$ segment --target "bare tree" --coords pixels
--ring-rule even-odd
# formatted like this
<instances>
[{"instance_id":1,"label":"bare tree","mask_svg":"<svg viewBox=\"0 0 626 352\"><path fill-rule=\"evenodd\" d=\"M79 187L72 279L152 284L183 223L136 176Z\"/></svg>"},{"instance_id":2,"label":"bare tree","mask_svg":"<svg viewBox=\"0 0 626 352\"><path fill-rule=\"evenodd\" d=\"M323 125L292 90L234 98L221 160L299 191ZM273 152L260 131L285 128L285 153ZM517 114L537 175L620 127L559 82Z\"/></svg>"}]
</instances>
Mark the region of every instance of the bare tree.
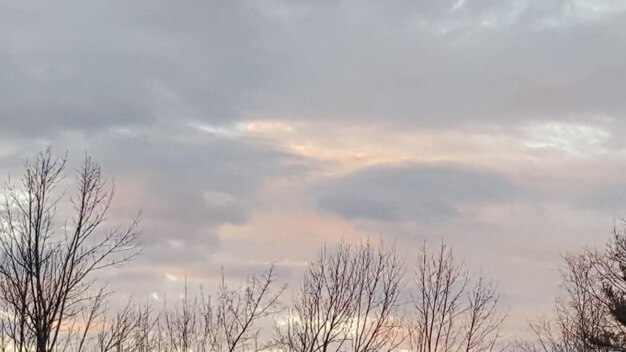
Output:
<instances>
[{"instance_id":1,"label":"bare tree","mask_svg":"<svg viewBox=\"0 0 626 352\"><path fill-rule=\"evenodd\" d=\"M135 351L155 351L151 338L156 319L152 314L152 308L149 304L139 305L130 300L114 314L110 314L111 308L108 303L111 293L101 289L91 301L90 307L82 312L80 319L73 319L70 325L64 328L64 339L57 344L57 350L64 351L118 352Z\"/></svg>"},{"instance_id":2,"label":"bare tree","mask_svg":"<svg viewBox=\"0 0 626 352\"><path fill-rule=\"evenodd\" d=\"M562 335L558 325L552 321L544 319L538 321L530 324L530 330L535 335L535 339L531 341L527 339L515 341L511 346L511 350L515 352L581 352L585 351L584 347L579 344L576 340L572 340L570 335Z\"/></svg>"},{"instance_id":3,"label":"bare tree","mask_svg":"<svg viewBox=\"0 0 626 352\"><path fill-rule=\"evenodd\" d=\"M278 300L284 291L284 287L274 289L275 274L274 268L272 265L263 276L252 276L239 288L230 288L226 283L223 276L215 296L205 295L201 289L199 295L189 296L187 284L182 299L178 304L171 306L165 306L161 321L157 329L158 333L164 341L162 351L183 351L218 352L257 351L267 347L259 335L260 331L259 322L279 312L280 308Z\"/></svg>"},{"instance_id":4,"label":"bare tree","mask_svg":"<svg viewBox=\"0 0 626 352\"><path fill-rule=\"evenodd\" d=\"M607 264L606 257L601 253L587 249L582 255L569 255L565 257L566 266L562 273L565 295L557 299L555 306L557 327L561 335L563 344L580 351L594 351L598 348L608 347L621 344L618 340L623 336L624 330L611 314L611 304L607 296L609 288L604 281L606 276L603 272Z\"/></svg>"},{"instance_id":5,"label":"bare tree","mask_svg":"<svg viewBox=\"0 0 626 352\"><path fill-rule=\"evenodd\" d=\"M502 323L506 316L498 311L499 292L494 283L482 277L473 280L464 264L456 260L452 251L442 242L439 248L433 251L424 243L419 254L414 280L414 292L412 293L411 304L414 315L410 322L410 341L412 350L420 352L492 351L496 349Z\"/></svg>"},{"instance_id":6,"label":"bare tree","mask_svg":"<svg viewBox=\"0 0 626 352\"><path fill-rule=\"evenodd\" d=\"M93 352L119 352L145 350L146 342L149 337L149 330L144 329L142 325L146 323L151 324L151 310L150 306L140 307L134 308L134 303L130 300L129 303L111 319L107 319L105 314L100 324L101 328L97 332L90 346ZM78 351L82 350L83 345L79 345ZM106 312L106 306L104 310Z\"/></svg>"},{"instance_id":7,"label":"bare tree","mask_svg":"<svg viewBox=\"0 0 626 352\"><path fill-rule=\"evenodd\" d=\"M342 243L336 251L330 252L324 245L318 259L310 264L299 291L295 294L293 306L284 325L277 328L277 340L282 347L290 351L307 352L348 350L357 352L376 351L388 351L394 349L403 341L402 318L399 314L399 297L402 280L402 264L395 250L385 247L382 243L376 247L367 242L356 246Z\"/></svg>"},{"instance_id":8,"label":"bare tree","mask_svg":"<svg viewBox=\"0 0 626 352\"><path fill-rule=\"evenodd\" d=\"M561 273L563 281L563 292L555 301L555 315L553 319L530 324L535 336L535 343L527 342L525 346L531 346L535 351L554 352L568 351L579 352L602 351L626 351L626 236L624 220L619 220L614 227L612 236L604 249L585 248L580 254L570 254L565 256L565 266Z\"/></svg>"},{"instance_id":9,"label":"bare tree","mask_svg":"<svg viewBox=\"0 0 626 352\"><path fill-rule=\"evenodd\" d=\"M519 340L512 345L512 350L518 352L583 352L600 351L601 349L581 343L576 336L568 333L562 328L568 322L564 321L554 321L543 319L530 324L530 329L536 338L532 341L526 340Z\"/></svg>"},{"instance_id":10,"label":"bare tree","mask_svg":"<svg viewBox=\"0 0 626 352\"><path fill-rule=\"evenodd\" d=\"M555 301L555 313L553 321L545 320L529 324L536 338L534 350L548 352L562 352L624 351L626 344L626 328L620 320L621 311L624 306L624 277L622 268L626 263L626 257L622 251L621 235L615 230L614 236L604 252L586 248L581 254L572 254L564 256L565 266L561 272L563 292Z\"/></svg>"},{"instance_id":11,"label":"bare tree","mask_svg":"<svg viewBox=\"0 0 626 352\"><path fill-rule=\"evenodd\" d=\"M3 322L4 332L10 337L16 351L30 351L45 352L54 350L65 327L89 307L98 296L92 294L94 272L130 260L137 252L137 219L125 227L119 226L109 230L101 229L113 198L113 187L108 187L102 176L100 167L87 156L76 176L76 189L69 193L73 213L66 220L58 221L57 208L63 208L67 193L58 189L66 167L66 157L56 158L49 148L26 165L26 171L18 186L8 181L2 198L3 206L0 215L0 302L7 313Z\"/></svg>"}]
</instances>

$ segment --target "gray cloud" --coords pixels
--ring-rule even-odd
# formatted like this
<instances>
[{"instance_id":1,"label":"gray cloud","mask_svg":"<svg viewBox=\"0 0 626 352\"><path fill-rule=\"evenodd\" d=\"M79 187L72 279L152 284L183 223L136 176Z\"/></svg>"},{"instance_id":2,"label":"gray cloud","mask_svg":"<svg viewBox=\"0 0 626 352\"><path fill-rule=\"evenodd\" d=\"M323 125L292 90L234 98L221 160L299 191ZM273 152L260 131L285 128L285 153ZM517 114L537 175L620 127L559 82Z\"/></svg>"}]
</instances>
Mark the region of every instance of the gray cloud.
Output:
<instances>
[{"instance_id":1,"label":"gray cloud","mask_svg":"<svg viewBox=\"0 0 626 352\"><path fill-rule=\"evenodd\" d=\"M390 221L397 220L412 220L428 222L436 220L440 220L458 215L457 209L459 205L509 200L520 192L519 188L500 174L468 168L460 165L416 164L405 165L377 166L357 171L347 176L332 180L317 186L314 191L320 209L351 219L357 218Z\"/></svg>"},{"instance_id":2,"label":"gray cloud","mask_svg":"<svg viewBox=\"0 0 626 352\"><path fill-rule=\"evenodd\" d=\"M615 74L621 72L620 58L624 58L626 52L616 45L612 33L619 32L623 14L605 15L602 22L575 16L576 5L558 0L539 4L514 1L467 1L459 10L452 10L453 2L440 2L424 6L376 6L369 3L356 10L351 6L340 7L330 14L327 8L320 6L311 11L309 25L294 28L306 44L301 47L301 59L272 107L286 115L335 118L340 117L353 121L389 124L405 128L492 124L510 128L529 119L560 120L593 120L598 115L614 115L624 111L622 101L615 98L624 94ZM590 15L580 9L581 15Z\"/></svg>"},{"instance_id":3,"label":"gray cloud","mask_svg":"<svg viewBox=\"0 0 626 352\"><path fill-rule=\"evenodd\" d=\"M366 122L406 127L450 127L454 124L486 124L509 125L519 123L521 118L590 120L600 115L617 116L626 112L622 79L626 52L613 33L624 33L623 11L611 2L604 13L584 3L558 0L541 2L499 1L401 1L392 5L371 1L309 2L187 1L183 4L169 1L101 2L87 4L72 0L46 5L31 1L4 3L0 21L0 118L3 133L42 136L73 130L87 133L116 126L139 128L165 121L197 121L227 123L258 115L300 118L342 118L346 122Z\"/></svg>"},{"instance_id":4,"label":"gray cloud","mask_svg":"<svg viewBox=\"0 0 626 352\"><path fill-rule=\"evenodd\" d=\"M150 125L159 120L195 121L226 121L239 118L248 101L272 78L274 66L281 65L281 60L273 56L262 38L272 37L273 27L254 6L241 2L193 1L182 4L167 1L155 2L97 2L88 5L77 1L66 1L53 5L27 1L19 4L3 4L2 29L0 36L0 117L5 131L27 135L47 135L68 130L88 132L112 126Z\"/></svg>"},{"instance_id":5,"label":"gray cloud","mask_svg":"<svg viewBox=\"0 0 626 352\"><path fill-rule=\"evenodd\" d=\"M199 271L208 266L220 267L211 257L221 247L217 234L220 227L229 224L238 226L247 222L249 213L260 201L256 193L268 180L296 178L308 172L312 165L308 160L281 150L268 141L240 136L229 137L212 134L192 127L167 124L135 133L118 132L92 132L93 138L82 142L60 136L52 139L56 153L64 153L63 147L69 148L68 182L72 177L72 173L82 158L81 148L85 148L103 168L104 175L116 183L116 193L110 218L113 222L127 222L140 211L143 253L132 266L144 270L153 270L158 277L164 267L173 266ZM15 177L21 175L23 159L35 157L29 148L17 148L15 152L0 160L2 171L10 172ZM29 144L27 138L16 145Z\"/></svg>"},{"instance_id":6,"label":"gray cloud","mask_svg":"<svg viewBox=\"0 0 626 352\"><path fill-rule=\"evenodd\" d=\"M598 211L615 218L622 217L626 214L626 184L622 183L612 183L597 185L589 189L585 189L582 194L574 199L573 203L584 209Z\"/></svg>"},{"instance_id":7,"label":"gray cloud","mask_svg":"<svg viewBox=\"0 0 626 352\"><path fill-rule=\"evenodd\" d=\"M214 232L223 224L241 224L246 222L249 211L257 201L255 193L265 181L278 177L297 177L309 169L308 161L277 149L266 142L252 139L218 137L189 128L182 128L150 133L146 136L135 137L113 136L105 137L92 147L93 154L114 176L122 178L136 178L141 180L141 198L137 202L142 205L147 245L146 258L151 261L171 264L175 262L195 265L207 260L211 248L220 246Z\"/></svg>"}]
</instances>

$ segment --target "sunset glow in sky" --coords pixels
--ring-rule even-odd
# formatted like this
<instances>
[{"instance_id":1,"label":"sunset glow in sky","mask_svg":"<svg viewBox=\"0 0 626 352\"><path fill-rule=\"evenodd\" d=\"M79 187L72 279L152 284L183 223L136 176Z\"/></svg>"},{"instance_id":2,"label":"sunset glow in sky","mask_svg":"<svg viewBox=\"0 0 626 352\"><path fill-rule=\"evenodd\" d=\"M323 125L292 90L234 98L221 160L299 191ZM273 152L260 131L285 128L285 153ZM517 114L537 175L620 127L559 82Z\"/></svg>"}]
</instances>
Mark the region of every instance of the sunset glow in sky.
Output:
<instances>
[{"instance_id":1,"label":"sunset glow in sky","mask_svg":"<svg viewBox=\"0 0 626 352\"><path fill-rule=\"evenodd\" d=\"M67 149L72 167L88 152L117 184L112 220L126 221L141 210L144 254L110 281L123 292L155 299L165 292L177 292L184 277L199 281L214 281L223 268L228 277L240 278L276 263L281 281L293 284L322 243L382 238L401 247L409 262L423 240L434 243L444 239L474 268L498 280L511 315L506 329L513 334L524 332L527 319L549 313L560 283L561 254L606 242L616 220L626 213L626 5L618 0L408 0L392 1L215 0L12 1L0 0L0 171L3 176L19 175L24 161L50 145L61 154Z\"/></svg>"}]
</instances>

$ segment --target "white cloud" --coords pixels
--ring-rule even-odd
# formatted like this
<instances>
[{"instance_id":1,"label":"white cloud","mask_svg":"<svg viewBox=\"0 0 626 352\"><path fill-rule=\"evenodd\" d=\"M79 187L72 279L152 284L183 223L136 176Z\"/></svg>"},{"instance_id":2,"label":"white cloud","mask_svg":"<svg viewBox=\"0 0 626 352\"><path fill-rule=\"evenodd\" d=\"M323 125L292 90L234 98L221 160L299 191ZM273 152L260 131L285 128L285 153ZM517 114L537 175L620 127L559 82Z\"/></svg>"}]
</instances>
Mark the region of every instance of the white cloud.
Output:
<instances>
[{"instance_id":1,"label":"white cloud","mask_svg":"<svg viewBox=\"0 0 626 352\"><path fill-rule=\"evenodd\" d=\"M611 133L603 128L595 126L580 124L560 122L549 122L547 123L533 123L523 129L526 135L522 142L524 146L533 149L540 149L558 152L566 156L581 157L588 157L600 155L607 152L606 143L611 139Z\"/></svg>"},{"instance_id":2,"label":"white cloud","mask_svg":"<svg viewBox=\"0 0 626 352\"><path fill-rule=\"evenodd\" d=\"M242 136L244 134L246 127L243 123L233 123L226 125L218 125L206 124L190 123L189 126L198 130L209 133L215 136L220 137L229 137L229 138Z\"/></svg>"}]
</instances>

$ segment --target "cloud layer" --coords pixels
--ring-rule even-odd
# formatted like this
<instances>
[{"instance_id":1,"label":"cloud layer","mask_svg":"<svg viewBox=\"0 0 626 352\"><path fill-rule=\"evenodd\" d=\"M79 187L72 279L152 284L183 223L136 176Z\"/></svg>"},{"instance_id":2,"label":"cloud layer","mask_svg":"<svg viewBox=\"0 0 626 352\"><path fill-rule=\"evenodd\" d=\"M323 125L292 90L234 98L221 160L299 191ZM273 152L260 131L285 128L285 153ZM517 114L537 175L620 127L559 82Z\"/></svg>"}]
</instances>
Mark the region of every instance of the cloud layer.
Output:
<instances>
[{"instance_id":1,"label":"cloud layer","mask_svg":"<svg viewBox=\"0 0 626 352\"><path fill-rule=\"evenodd\" d=\"M50 144L60 153L68 149L73 162L85 151L94 155L115 182L118 194L111 220L125 220L142 210L146 254L116 282L126 284L129 291L157 290L183 276L210 280L227 264L236 277L276 260L290 283L322 242L341 238L357 241L379 233L409 250L419 240L446 238L472 261L501 280L515 315L526 316L545 309L558 287L558 253L589 243L602 243L615 218L624 215L625 130L626 8L620 0L511 0L397 1L393 3L366 0L318 1L119 0L87 2L68 0L46 4L33 0L0 2L0 172L19 175L22 161ZM544 290L529 299L525 286ZM526 283L539 270L546 271L531 284Z\"/></svg>"},{"instance_id":2,"label":"cloud layer","mask_svg":"<svg viewBox=\"0 0 626 352\"><path fill-rule=\"evenodd\" d=\"M318 205L321 209L332 212L349 219L360 218L390 221L409 220L428 222L444 221L449 217L461 215L455 207L470 204L479 204L492 201L507 201L520 191L508 180L499 174L473 170L459 165L426 165L412 164L410 165L378 166L360 170L352 174L326 183L317 187Z\"/></svg>"}]
</instances>

